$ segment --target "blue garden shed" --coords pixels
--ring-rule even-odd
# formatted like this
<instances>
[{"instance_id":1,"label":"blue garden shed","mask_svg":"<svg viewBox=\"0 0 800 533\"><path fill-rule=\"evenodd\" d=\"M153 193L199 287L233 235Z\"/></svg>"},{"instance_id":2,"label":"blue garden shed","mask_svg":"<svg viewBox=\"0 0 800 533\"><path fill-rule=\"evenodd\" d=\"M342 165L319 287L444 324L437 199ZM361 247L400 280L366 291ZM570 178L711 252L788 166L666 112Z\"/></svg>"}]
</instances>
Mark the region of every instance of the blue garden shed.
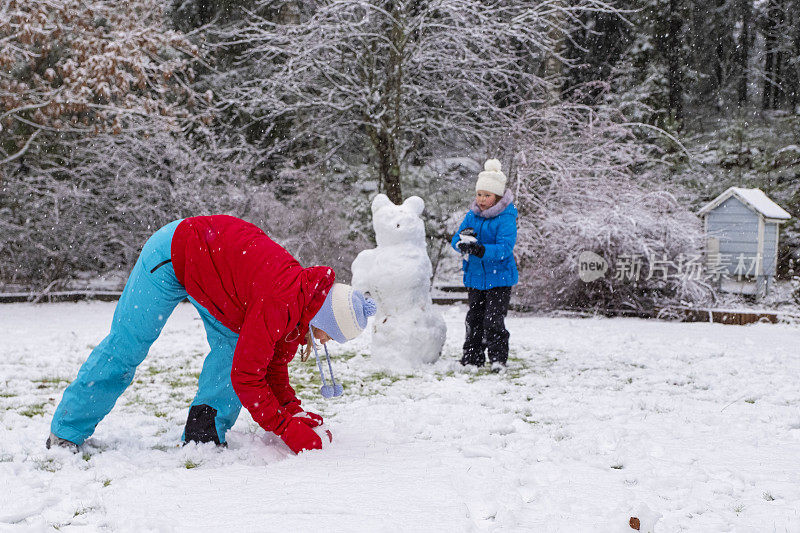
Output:
<instances>
[{"instance_id":1,"label":"blue garden shed","mask_svg":"<svg viewBox=\"0 0 800 533\"><path fill-rule=\"evenodd\" d=\"M721 289L762 296L767 293L776 273L780 225L791 218L790 214L770 199L761 189L731 187L701 209L698 214L703 218L707 240L706 259L709 272L718 274Z\"/></svg>"}]
</instances>

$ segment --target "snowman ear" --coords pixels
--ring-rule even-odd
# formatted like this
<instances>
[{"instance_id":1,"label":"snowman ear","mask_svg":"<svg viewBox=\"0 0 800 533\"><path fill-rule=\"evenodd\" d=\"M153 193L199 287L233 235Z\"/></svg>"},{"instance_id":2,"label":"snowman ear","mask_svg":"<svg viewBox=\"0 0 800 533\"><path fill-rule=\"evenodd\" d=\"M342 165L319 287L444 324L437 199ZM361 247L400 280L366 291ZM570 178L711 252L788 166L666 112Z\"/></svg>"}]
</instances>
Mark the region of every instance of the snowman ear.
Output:
<instances>
[{"instance_id":1,"label":"snowman ear","mask_svg":"<svg viewBox=\"0 0 800 533\"><path fill-rule=\"evenodd\" d=\"M373 215L378 211L384 207L388 205L393 205L392 203L385 194L379 194L372 200L371 210Z\"/></svg>"},{"instance_id":2,"label":"snowman ear","mask_svg":"<svg viewBox=\"0 0 800 533\"><path fill-rule=\"evenodd\" d=\"M418 216L423 212L425 206L424 202L420 197L416 196L411 196L403 202L403 206L410 210Z\"/></svg>"}]
</instances>

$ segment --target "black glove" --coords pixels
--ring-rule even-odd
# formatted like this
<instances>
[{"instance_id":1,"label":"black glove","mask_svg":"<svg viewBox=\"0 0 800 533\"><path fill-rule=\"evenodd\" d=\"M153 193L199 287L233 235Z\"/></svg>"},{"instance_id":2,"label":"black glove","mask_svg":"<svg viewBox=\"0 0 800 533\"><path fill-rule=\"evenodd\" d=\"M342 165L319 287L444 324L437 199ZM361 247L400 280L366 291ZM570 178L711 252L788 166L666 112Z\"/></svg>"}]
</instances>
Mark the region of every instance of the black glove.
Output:
<instances>
[{"instance_id":1,"label":"black glove","mask_svg":"<svg viewBox=\"0 0 800 533\"><path fill-rule=\"evenodd\" d=\"M463 253L471 254L477 256L478 258L482 258L485 252L485 247L477 242L472 242L470 243L458 243L457 248Z\"/></svg>"}]
</instances>

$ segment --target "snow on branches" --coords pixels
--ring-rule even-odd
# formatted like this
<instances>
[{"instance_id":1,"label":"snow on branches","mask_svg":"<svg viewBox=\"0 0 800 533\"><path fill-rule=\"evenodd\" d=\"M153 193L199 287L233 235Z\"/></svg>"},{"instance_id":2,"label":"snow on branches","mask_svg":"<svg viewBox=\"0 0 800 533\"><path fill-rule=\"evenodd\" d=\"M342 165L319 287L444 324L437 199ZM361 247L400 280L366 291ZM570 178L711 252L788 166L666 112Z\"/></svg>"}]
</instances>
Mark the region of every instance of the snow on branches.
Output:
<instances>
[{"instance_id":1,"label":"snow on branches","mask_svg":"<svg viewBox=\"0 0 800 533\"><path fill-rule=\"evenodd\" d=\"M153 130L149 136L126 131L119 135L104 133L73 139L60 147L64 154L57 164L40 165L25 169L20 165L10 165L0 192L0 290L5 284L41 288L53 283L56 289L63 287L82 272L97 273L118 270L125 272L133 265L144 241L160 226L177 218L212 213L227 213L243 216L251 210L253 188L246 185L247 175L253 165L251 154L220 141L219 137L210 133L200 140L146 123L150 118L133 118L135 129Z\"/></svg>"},{"instance_id":2,"label":"snow on branches","mask_svg":"<svg viewBox=\"0 0 800 533\"><path fill-rule=\"evenodd\" d=\"M8 151L9 142L20 151L14 154L4 153L5 162L18 157L31 138L41 132L59 133L120 132L127 127L132 116L160 117L169 126L191 117L191 101L197 100L188 83L193 77L192 64L199 50L181 34L163 29L161 2L154 0L131 0L127 2L66 0L5 0L0 7L0 125L3 129L1 146Z\"/></svg>"},{"instance_id":3,"label":"snow on branches","mask_svg":"<svg viewBox=\"0 0 800 533\"><path fill-rule=\"evenodd\" d=\"M269 126L292 124L278 135L271 131L274 153L309 148L298 159L325 159L333 154L360 153L367 146L374 169L390 199L399 204L401 172L409 160L482 145L509 126L521 107L553 98L553 87L547 73L547 62L563 60L560 46L569 26L578 23L580 14L589 10L614 11L600 0L488 3L478 0L322 0L309 7L301 2L262 0L256 11L240 25L220 32L218 37L231 48L244 51L240 58L241 70L231 73L236 82L228 84L227 105L244 111Z\"/></svg>"}]
</instances>

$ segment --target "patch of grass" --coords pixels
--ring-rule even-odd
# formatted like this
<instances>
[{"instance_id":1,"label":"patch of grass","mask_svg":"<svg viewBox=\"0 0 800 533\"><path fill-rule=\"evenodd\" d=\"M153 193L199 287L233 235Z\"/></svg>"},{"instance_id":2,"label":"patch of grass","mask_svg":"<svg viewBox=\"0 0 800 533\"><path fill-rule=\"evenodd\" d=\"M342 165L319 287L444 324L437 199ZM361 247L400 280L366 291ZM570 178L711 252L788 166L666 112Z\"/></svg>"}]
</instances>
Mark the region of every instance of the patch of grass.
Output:
<instances>
[{"instance_id":1,"label":"patch of grass","mask_svg":"<svg viewBox=\"0 0 800 533\"><path fill-rule=\"evenodd\" d=\"M6 392L0 392L0 398L10 398L15 397L18 395L16 393Z\"/></svg>"},{"instance_id":2,"label":"patch of grass","mask_svg":"<svg viewBox=\"0 0 800 533\"><path fill-rule=\"evenodd\" d=\"M624 466L623 464L616 463L618 464L611 465L610 468L613 469L617 470L621 470L625 467Z\"/></svg>"},{"instance_id":3,"label":"patch of grass","mask_svg":"<svg viewBox=\"0 0 800 533\"><path fill-rule=\"evenodd\" d=\"M388 386L398 380L388 381L373 381L351 380L342 380L341 383L346 394L356 394L362 397L374 397L382 394L382 389Z\"/></svg>"},{"instance_id":4,"label":"patch of grass","mask_svg":"<svg viewBox=\"0 0 800 533\"><path fill-rule=\"evenodd\" d=\"M524 368L528 368L531 364L530 358L525 357L521 357L515 354L512 349L506 362L510 365L517 366Z\"/></svg>"},{"instance_id":5,"label":"patch of grass","mask_svg":"<svg viewBox=\"0 0 800 533\"><path fill-rule=\"evenodd\" d=\"M13 462L13 455L9 454L3 454L1 455L0 456L0 463L9 462Z\"/></svg>"},{"instance_id":6,"label":"patch of grass","mask_svg":"<svg viewBox=\"0 0 800 533\"><path fill-rule=\"evenodd\" d=\"M111 484L112 480L108 478L106 478L102 480L101 481L103 487L107 487Z\"/></svg>"},{"instance_id":7,"label":"patch of grass","mask_svg":"<svg viewBox=\"0 0 800 533\"><path fill-rule=\"evenodd\" d=\"M773 501L775 500L774 496L770 493L768 492L764 492L762 495L763 499L767 501Z\"/></svg>"},{"instance_id":8,"label":"patch of grass","mask_svg":"<svg viewBox=\"0 0 800 533\"><path fill-rule=\"evenodd\" d=\"M736 514L740 514L744 509L744 505L743 504L739 504L733 508L733 510Z\"/></svg>"},{"instance_id":9,"label":"patch of grass","mask_svg":"<svg viewBox=\"0 0 800 533\"><path fill-rule=\"evenodd\" d=\"M156 417L161 418L165 418L167 417L167 413L162 411L157 411L154 413Z\"/></svg>"},{"instance_id":10,"label":"patch of grass","mask_svg":"<svg viewBox=\"0 0 800 533\"><path fill-rule=\"evenodd\" d=\"M498 374L508 381L512 381L517 380L523 377L526 372L527 368L520 366L515 365L511 366L507 366L505 371Z\"/></svg>"},{"instance_id":11,"label":"patch of grass","mask_svg":"<svg viewBox=\"0 0 800 533\"><path fill-rule=\"evenodd\" d=\"M128 400L128 404L145 404L149 402L140 394L135 394L134 396L129 399Z\"/></svg>"},{"instance_id":12,"label":"patch of grass","mask_svg":"<svg viewBox=\"0 0 800 533\"><path fill-rule=\"evenodd\" d=\"M38 459L34 461L37 469L49 472L57 472L61 467L60 463L56 462L54 458L50 458L46 459Z\"/></svg>"},{"instance_id":13,"label":"patch of grass","mask_svg":"<svg viewBox=\"0 0 800 533\"><path fill-rule=\"evenodd\" d=\"M490 366L486 365L482 367L478 368L477 372L473 374L469 374L467 381L470 383L474 383L478 379L482 377L488 376L495 375L491 370Z\"/></svg>"},{"instance_id":14,"label":"patch of grass","mask_svg":"<svg viewBox=\"0 0 800 533\"><path fill-rule=\"evenodd\" d=\"M82 457L83 460L87 462L91 459L91 454L90 454L87 452L83 452Z\"/></svg>"},{"instance_id":15,"label":"patch of grass","mask_svg":"<svg viewBox=\"0 0 800 533\"><path fill-rule=\"evenodd\" d=\"M31 380L32 383L37 384L37 389L42 389L52 387L56 387L62 383L69 384L71 381L65 378L57 377L44 377L37 379Z\"/></svg>"},{"instance_id":16,"label":"patch of grass","mask_svg":"<svg viewBox=\"0 0 800 533\"><path fill-rule=\"evenodd\" d=\"M75 510L73 517L75 517L86 514L88 512L93 510L95 508L91 507L81 507Z\"/></svg>"},{"instance_id":17,"label":"patch of grass","mask_svg":"<svg viewBox=\"0 0 800 533\"><path fill-rule=\"evenodd\" d=\"M752 398L744 399L745 403L751 404L753 404L757 401L756 400Z\"/></svg>"},{"instance_id":18,"label":"patch of grass","mask_svg":"<svg viewBox=\"0 0 800 533\"><path fill-rule=\"evenodd\" d=\"M380 371L369 375L364 379L367 381L373 381L380 382L388 380L390 384L400 381L403 377L396 375L387 373L387 372Z\"/></svg>"},{"instance_id":19,"label":"patch of grass","mask_svg":"<svg viewBox=\"0 0 800 533\"><path fill-rule=\"evenodd\" d=\"M335 357L336 357L337 360L348 360L353 358L357 356L358 354L357 352L353 351L346 351L341 353L337 353ZM308 359L311 360L312 358Z\"/></svg>"},{"instance_id":20,"label":"patch of grass","mask_svg":"<svg viewBox=\"0 0 800 533\"><path fill-rule=\"evenodd\" d=\"M39 416L44 414L44 407L48 404L44 403L39 403L28 406L24 409L18 412L22 415L31 418L35 416Z\"/></svg>"},{"instance_id":21,"label":"patch of grass","mask_svg":"<svg viewBox=\"0 0 800 533\"><path fill-rule=\"evenodd\" d=\"M183 379L179 378L175 378L167 381L167 384L173 389L185 387L192 385L192 383Z\"/></svg>"},{"instance_id":22,"label":"patch of grass","mask_svg":"<svg viewBox=\"0 0 800 533\"><path fill-rule=\"evenodd\" d=\"M183 464L183 466L187 469L191 469L199 467L202 463L203 462L195 462L191 459L187 459Z\"/></svg>"}]
</instances>

